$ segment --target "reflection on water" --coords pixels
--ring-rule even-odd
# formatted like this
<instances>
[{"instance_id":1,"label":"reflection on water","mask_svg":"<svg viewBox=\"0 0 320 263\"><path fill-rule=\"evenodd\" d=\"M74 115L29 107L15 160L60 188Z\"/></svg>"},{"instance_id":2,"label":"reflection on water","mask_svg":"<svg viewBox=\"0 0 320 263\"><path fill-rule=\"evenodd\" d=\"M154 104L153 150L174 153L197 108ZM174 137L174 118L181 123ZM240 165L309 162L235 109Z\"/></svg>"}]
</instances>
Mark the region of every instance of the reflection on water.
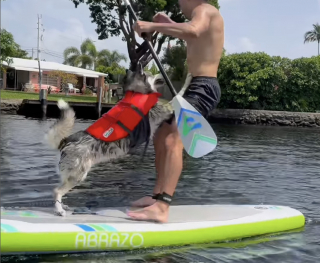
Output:
<instances>
[{"instance_id":1,"label":"reflection on water","mask_svg":"<svg viewBox=\"0 0 320 263\"><path fill-rule=\"evenodd\" d=\"M244 126L228 125L213 125L219 140L217 150L201 159L193 159L188 156L184 156L184 170L174 197L174 204L263 204L286 205L300 210L307 217L307 224L304 230L285 234L224 244L215 244L191 246L181 248L145 250L124 253L120 252L88 254L32 256L2 258L1 262L160 262L274 262L317 262L320 255L320 215L319 210L320 200L319 196L320 180L319 176L320 166L320 129L281 127ZM20 201L33 203L45 200L51 201L52 190L58 183L56 172L56 152L47 148L43 141L43 135L54 120L43 122L18 116L1 115L1 165L0 169L1 179L1 203L18 205ZM88 175L87 180L66 196L64 203L73 206L83 206L89 201L98 201L99 206L127 206L130 201L151 192L155 180L154 163L154 152L152 145L141 163L141 150L136 152L133 156L95 167ZM86 128L93 121L77 121L74 131Z\"/></svg>"}]
</instances>

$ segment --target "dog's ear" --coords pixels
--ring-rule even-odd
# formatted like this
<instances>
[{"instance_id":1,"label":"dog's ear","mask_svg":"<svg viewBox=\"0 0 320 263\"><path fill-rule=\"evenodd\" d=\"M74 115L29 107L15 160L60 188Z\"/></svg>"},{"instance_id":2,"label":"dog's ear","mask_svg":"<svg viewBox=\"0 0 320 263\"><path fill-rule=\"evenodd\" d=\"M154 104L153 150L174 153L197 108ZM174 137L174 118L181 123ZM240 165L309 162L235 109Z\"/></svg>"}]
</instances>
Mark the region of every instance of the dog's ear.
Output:
<instances>
[{"instance_id":1,"label":"dog's ear","mask_svg":"<svg viewBox=\"0 0 320 263\"><path fill-rule=\"evenodd\" d=\"M137 67L137 72L141 75L145 74L144 73L144 70L141 62L138 62Z\"/></svg>"},{"instance_id":2,"label":"dog's ear","mask_svg":"<svg viewBox=\"0 0 320 263\"><path fill-rule=\"evenodd\" d=\"M126 73L126 77L129 78L133 75L133 73L129 68Z\"/></svg>"}]
</instances>

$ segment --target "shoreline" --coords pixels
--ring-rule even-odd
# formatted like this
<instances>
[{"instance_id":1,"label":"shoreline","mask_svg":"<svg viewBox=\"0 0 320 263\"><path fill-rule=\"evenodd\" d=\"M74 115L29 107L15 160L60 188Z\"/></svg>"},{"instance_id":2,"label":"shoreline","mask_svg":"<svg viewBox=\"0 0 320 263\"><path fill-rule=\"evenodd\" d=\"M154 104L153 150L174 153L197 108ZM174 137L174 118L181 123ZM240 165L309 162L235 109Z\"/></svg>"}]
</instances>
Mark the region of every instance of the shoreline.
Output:
<instances>
[{"instance_id":1,"label":"shoreline","mask_svg":"<svg viewBox=\"0 0 320 263\"><path fill-rule=\"evenodd\" d=\"M239 109L217 109L212 113L211 113L208 119L214 122L225 123L242 124L253 125L276 126L308 127L315 128L320 128L320 113L304 112L275 111L263 110Z\"/></svg>"},{"instance_id":2,"label":"shoreline","mask_svg":"<svg viewBox=\"0 0 320 263\"><path fill-rule=\"evenodd\" d=\"M301 127L320 128L320 113L302 112L274 111L241 109L240 109L217 109L209 115L208 120L209 122L218 123L242 124L249 125L283 126ZM1 114L27 115L27 108L22 99L12 99L8 100L1 100ZM56 105L48 106L48 117L59 117L59 111ZM77 118L83 118L81 109L78 106L75 110ZM95 109L92 109L91 114L86 114L86 118L96 119ZM40 112L40 108L34 107L30 110L33 112ZM104 109L102 114L108 110L109 109Z\"/></svg>"}]
</instances>

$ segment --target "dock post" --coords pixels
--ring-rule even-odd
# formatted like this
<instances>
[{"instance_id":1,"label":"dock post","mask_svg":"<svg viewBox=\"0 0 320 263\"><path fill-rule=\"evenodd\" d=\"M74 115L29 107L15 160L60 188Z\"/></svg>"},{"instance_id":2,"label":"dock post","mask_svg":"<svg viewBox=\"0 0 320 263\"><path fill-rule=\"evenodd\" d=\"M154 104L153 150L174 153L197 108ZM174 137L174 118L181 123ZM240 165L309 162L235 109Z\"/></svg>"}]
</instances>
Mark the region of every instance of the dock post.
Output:
<instances>
[{"instance_id":1,"label":"dock post","mask_svg":"<svg viewBox=\"0 0 320 263\"><path fill-rule=\"evenodd\" d=\"M104 89L104 101L105 103L109 103L108 96L109 92L109 88L107 84L105 84Z\"/></svg>"},{"instance_id":2,"label":"dock post","mask_svg":"<svg viewBox=\"0 0 320 263\"><path fill-rule=\"evenodd\" d=\"M98 102L98 116L100 119L101 115L101 110L102 106L101 108L102 99L102 95L103 91L101 86L99 87Z\"/></svg>"},{"instance_id":3,"label":"dock post","mask_svg":"<svg viewBox=\"0 0 320 263\"><path fill-rule=\"evenodd\" d=\"M112 101L112 89L109 89L108 92L108 103L111 103Z\"/></svg>"},{"instance_id":4,"label":"dock post","mask_svg":"<svg viewBox=\"0 0 320 263\"><path fill-rule=\"evenodd\" d=\"M40 94L39 98L41 107L42 116L42 120L45 120L46 119L47 111L47 89L45 88L41 88L40 90Z\"/></svg>"}]
</instances>

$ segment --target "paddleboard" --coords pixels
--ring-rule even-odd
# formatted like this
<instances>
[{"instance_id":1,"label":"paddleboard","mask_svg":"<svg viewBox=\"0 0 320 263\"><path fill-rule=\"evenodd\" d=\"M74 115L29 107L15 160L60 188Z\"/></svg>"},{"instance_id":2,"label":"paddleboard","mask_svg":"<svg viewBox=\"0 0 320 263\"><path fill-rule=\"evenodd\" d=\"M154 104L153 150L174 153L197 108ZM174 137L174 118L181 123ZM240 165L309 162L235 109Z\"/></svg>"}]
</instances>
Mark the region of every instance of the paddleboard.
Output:
<instances>
[{"instance_id":1,"label":"paddleboard","mask_svg":"<svg viewBox=\"0 0 320 263\"><path fill-rule=\"evenodd\" d=\"M132 220L126 214L126 208L96 208L85 214L75 214L73 209L67 212L67 217L60 217L53 214L53 208L29 208L1 209L1 255L24 254L63 253L96 252L101 251L127 250L168 246L179 246L183 245L229 241L237 240L245 238L297 229L303 227L305 223L305 217L300 211L286 206L258 205L187 205L183 206L170 206L169 222L164 224Z\"/></svg>"}]
</instances>

